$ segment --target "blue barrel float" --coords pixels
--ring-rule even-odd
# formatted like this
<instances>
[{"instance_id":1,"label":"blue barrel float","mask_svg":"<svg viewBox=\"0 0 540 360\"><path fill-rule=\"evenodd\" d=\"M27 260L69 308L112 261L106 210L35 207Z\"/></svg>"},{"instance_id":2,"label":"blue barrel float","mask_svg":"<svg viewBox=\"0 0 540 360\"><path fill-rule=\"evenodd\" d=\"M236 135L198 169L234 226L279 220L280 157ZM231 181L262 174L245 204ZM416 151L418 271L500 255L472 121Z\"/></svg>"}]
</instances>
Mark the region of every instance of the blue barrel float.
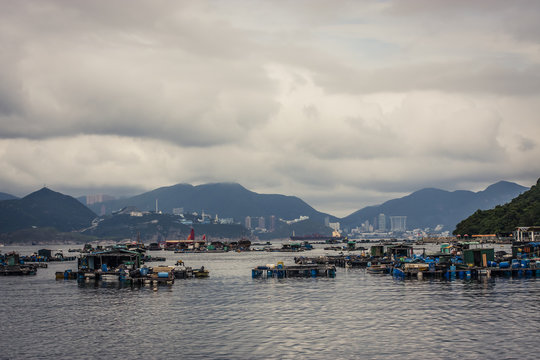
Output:
<instances>
[{"instance_id":1,"label":"blue barrel float","mask_svg":"<svg viewBox=\"0 0 540 360\"><path fill-rule=\"evenodd\" d=\"M69 279L69 276L72 271L70 268L69 270L65 270L64 275L64 279Z\"/></svg>"},{"instance_id":2,"label":"blue barrel float","mask_svg":"<svg viewBox=\"0 0 540 360\"><path fill-rule=\"evenodd\" d=\"M335 269L330 269L328 273L331 278L334 278L336 276L336 272Z\"/></svg>"}]
</instances>

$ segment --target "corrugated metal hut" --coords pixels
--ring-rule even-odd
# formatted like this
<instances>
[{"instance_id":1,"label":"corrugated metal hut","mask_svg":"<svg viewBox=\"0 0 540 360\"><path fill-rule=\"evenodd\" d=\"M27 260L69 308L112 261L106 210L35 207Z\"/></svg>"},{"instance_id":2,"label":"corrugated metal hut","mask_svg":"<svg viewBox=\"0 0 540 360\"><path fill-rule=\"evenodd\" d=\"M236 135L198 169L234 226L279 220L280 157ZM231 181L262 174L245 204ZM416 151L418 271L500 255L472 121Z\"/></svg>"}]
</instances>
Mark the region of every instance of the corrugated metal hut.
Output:
<instances>
[{"instance_id":1,"label":"corrugated metal hut","mask_svg":"<svg viewBox=\"0 0 540 360\"><path fill-rule=\"evenodd\" d=\"M472 266L487 267L487 261L494 261L494 248L477 248L475 249L467 249L463 251L463 258L465 263Z\"/></svg>"}]
</instances>

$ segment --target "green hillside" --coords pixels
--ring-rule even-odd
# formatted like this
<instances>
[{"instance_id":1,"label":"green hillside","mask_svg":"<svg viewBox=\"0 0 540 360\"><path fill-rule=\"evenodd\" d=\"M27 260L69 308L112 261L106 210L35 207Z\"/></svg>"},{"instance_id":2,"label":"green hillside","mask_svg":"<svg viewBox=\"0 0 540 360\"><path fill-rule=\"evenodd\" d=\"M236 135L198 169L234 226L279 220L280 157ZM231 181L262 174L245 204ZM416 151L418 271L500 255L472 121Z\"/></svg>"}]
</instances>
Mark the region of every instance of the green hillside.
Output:
<instances>
[{"instance_id":1,"label":"green hillside","mask_svg":"<svg viewBox=\"0 0 540 360\"><path fill-rule=\"evenodd\" d=\"M454 235L465 235L503 233L508 233L513 231L517 226L536 226L540 225L540 178L536 185L532 186L530 190L520 195L507 204L497 206L490 210L479 210L469 217L457 224Z\"/></svg>"},{"instance_id":2,"label":"green hillside","mask_svg":"<svg viewBox=\"0 0 540 360\"><path fill-rule=\"evenodd\" d=\"M70 196L64 195L46 188L42 189L28 195L22 199L8 200L0 201L0 233L5 233L23 229L49 227L55 228L59 231L64 232L75 231L90 226L91 222L96 216L92 211L75 199Z\"/></svg>"}]
</instances>

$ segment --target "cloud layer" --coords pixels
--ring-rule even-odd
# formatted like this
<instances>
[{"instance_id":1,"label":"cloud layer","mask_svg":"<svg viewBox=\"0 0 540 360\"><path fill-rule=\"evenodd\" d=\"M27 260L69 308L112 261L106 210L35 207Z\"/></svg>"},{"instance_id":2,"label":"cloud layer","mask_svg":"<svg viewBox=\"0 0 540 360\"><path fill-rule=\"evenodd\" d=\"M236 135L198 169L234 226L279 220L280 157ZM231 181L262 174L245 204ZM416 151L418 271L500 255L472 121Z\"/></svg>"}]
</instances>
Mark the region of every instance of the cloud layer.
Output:
<instances>
[{"instance_id":1,"label":"cloud layer","mask_svg":"<svg viewBox=\"0 0 540 360\"><path fill-rule=\"evenodd\" d=\"M498 180L512 180L530 187L539 176L540 92L540 4L536 1L451 1L433 0L252 2L248 1L163 1L159 3L137 0L128 3L104 1L0 1L0 167L0 191L23 195L45 184L56 190L74 194L125 190L140 191L181 182L196 183L234 180L255 191L299 196L318 209L341 217L357 209L426 187L479 190Z\"/></svg>"}]
</instances>

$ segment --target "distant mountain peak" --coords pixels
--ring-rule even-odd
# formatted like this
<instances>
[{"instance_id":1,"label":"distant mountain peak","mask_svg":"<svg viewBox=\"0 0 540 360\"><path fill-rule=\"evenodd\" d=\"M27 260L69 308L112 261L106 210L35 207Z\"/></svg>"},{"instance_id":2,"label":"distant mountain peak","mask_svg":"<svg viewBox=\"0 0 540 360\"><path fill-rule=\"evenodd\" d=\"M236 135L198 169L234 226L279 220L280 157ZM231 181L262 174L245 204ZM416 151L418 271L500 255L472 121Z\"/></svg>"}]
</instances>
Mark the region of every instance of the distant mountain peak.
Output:
<instances>
[{"instance_id":1,"label":"distant mountain peak","mask_svg":"<svg viewBox=\"0 0 540 360\"><path fill-rule=\"evenodd\" d=\"M376 224L378 214L382 213L388 216L407 216L407 229L424 228L434 228L438 225L443 224L445 230L452 230L458 222L470 215L478 209L487 209L508 202L528 189L518 184L505 181L500 181L489 186L485 190L477 192L465 190L448 191L435 188L424 188L401 198L389 200L380 205L363 208L342 219L342 223L351 227L360 226L367 220L371 224Z\"/></svg>"},{"instance_id":2,"label":"distant mountain peak","mask_svg":"<svg viewBox=\"0 0 540 360\"><path fill-rule=\"evenodd\" d=\"M217 182L197 185L196 186L181 184L160 188L129 198L111 201L90 205L91 209L99 212L101 207L107 213L132 204L143 211L155 209L157 199L160 210L166 213L172 213L176 210L182 209L185 213L204 211L208 214L217 214L221 218L232 218L242 223L247 216L256 217L268 217L273 216L277 218L293 219L303 215L308 216L313 220L321 222L328 216L333 220L337 219L330 215L319 212L297 197L274 194L261 194L254 192L235 182Z\"/></svg>"},{"instance_id":3,"label":"distant mountain peak","mask_svg":"<svg viewBox=\"0 0 540 360\"><path fill-rule=\"evenodd\" d=\"M515 183L507 181L500 181L498 182L493 184L487 187L484 191L503 191L517 189L523 189L525 192L528 188L525 187Z\"/></svg>"},{"instance_id":4,"label":"distant mountain peak","mask_svg":"<svg viewBox=\"0 0 540 360\"><path fill-rule=\"evenodd\" d=\"M44 187L20 199L14 200L7 202L0 202L0 232L6 232L30 228L33 226L42 227L53 227L61 231L71 231L80 229L89 225L96 215L89 209L73 197L56 192L46 187Z\"/></svg>"},{"instance_id":5,"label":"distant mountain peak","mask_svg":"<svg viewBox=\"0 0 540 360\"><path fill-rule=\"evenodd\" d=\"M53 195L66 196L62 194L54 191L46 187L44 187L24 197L23 199L28 199L33 198L46 196L48 197Z\"/></svg>"}]
</instances>

